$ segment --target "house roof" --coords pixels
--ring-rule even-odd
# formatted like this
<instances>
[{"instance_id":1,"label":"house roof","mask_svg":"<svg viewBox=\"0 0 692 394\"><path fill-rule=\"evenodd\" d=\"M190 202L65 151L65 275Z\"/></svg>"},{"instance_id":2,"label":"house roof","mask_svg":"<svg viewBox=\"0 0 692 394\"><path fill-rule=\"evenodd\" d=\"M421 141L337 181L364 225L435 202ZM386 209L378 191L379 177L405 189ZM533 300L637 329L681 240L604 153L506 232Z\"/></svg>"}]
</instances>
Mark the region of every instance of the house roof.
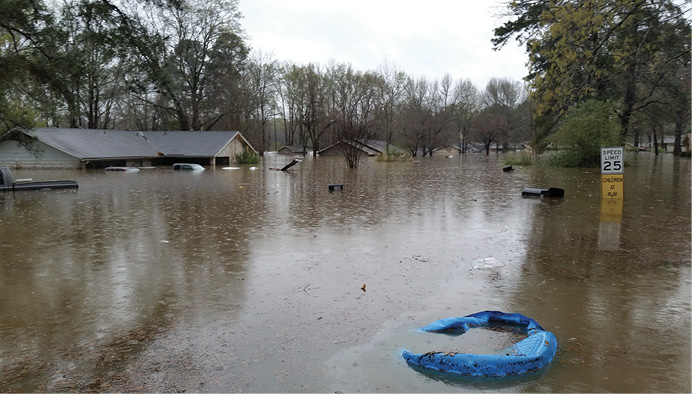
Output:
<instances>
[{"instance_id":1,"label":"house roof","mask_svg":"<svg viewBox=\"0 0 692 394\"><path fill-rule=\"evenodd\" d=\"M433 148L433 150L434 152L439 150L446 149L453 149L460 150L460 145L457 143L447 143L449 144L444 144L444 145Z\"/></svg>"},{"instance_id":2,"label":"house roof","mask_svg":"<svg viewBox=\"0 0 692 394\"><path fill-rule=\"evenodd\" d=\"M399 154L406 153L405 151L393 145L389 144L385 141L379 140L363 140L362 143L379 152L380 153L387 153L388 151L392 154Z\"/></svg>"},{"instance_id":3,"label":"house roof","mask_svg":"<svg viewBox=\"0 0 692 394\"><path fill-rule=\"evenodd\" d=\"M347 140L342 140L323 149L318 152L319 153L336 148L341 144L346 144L359 149L370 156L374 156L378 154L387 152L387 146L389 146L389 152L392 154L399 154L406 153L405 151L393 145L385 143L387 141L373 140L355 140L351 141Z\"/></svg>"},{"instance_id":4,"label":"house roof","mask_svg":"<svg viewBox=\"0 0 692 394\"><path fill-rule=\"evenodd\" d=\"M381 151L375 148L370 145L363 142L357 141L359 142L353 141L343 141L346 143L357 148L359 148L365 152L369 155L373 156L379 153L381 153Z\"/></svg>"},{"instance_id":5,"label":"house roof","mask_svg":"<svg viewBox=\"0 0 692 394\"><path fill-rule=\"evenodd\" d=\"M673 144L675 140L675 136L671 135L664 135L662 139L661 137L660 143Z\"/></svg>"},{"instance_id":6,"label":"house roof","mask_svg":"<svg viewBox=\"0 0 692 394\"><path fill-rule=\"evenodd\" d=\"M356 148L361 150L370 156L374 156L380 152L365 144L361 142L343 140L335 143L319 151L318 154L334 149L339 149L339 145L345 144Z\"/></svg>"},{"instance_id":7,"label":"house roof","mask_svg":"<svg viewBox=\"0 0 692 394\"><path fill-rule=\"evenodd\" d=\"M279 149L279 151L284 150L289 150L293 152L306 152L306 151L311 148L307 147L307 148L302 146L296 145L286 145Z\"/></svg>"},{"instance_id":8,"label":"house roof","mask_svg":"<svg viewBox=\"0 0 692 394\"><path fill-rule=\"evenodd\" d=\"M131 131L60 128L36 128L25 132L29 135L50 146L82 160L94 159L139 158L159 156L159 152L166 156L207 157L214 157L235 138L239 137L252 148L238 131L147 131L143 132Z\"/></svg>"},{"instance_id":9,"label":"house roof","mask_svg":"<svg viewBox=\"0 0 692 394\"><path fill-rule=\"evenodd\" d=\"M147 137L154 147L168 156L175 156L179 154L187 156L210 157L215 156L235 138L239 137L249 146L239 132L235 131L150 131L141 133Z\"/></svg>"}]
</instances>

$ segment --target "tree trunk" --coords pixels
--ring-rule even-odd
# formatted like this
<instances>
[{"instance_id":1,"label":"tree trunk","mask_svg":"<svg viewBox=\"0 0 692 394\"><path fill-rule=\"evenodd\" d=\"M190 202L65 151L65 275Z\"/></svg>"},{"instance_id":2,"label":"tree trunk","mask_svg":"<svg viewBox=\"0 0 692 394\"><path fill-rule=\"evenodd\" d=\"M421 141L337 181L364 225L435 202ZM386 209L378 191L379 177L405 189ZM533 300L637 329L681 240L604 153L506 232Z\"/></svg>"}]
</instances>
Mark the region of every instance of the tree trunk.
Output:
<instances>
[{"instance_id":1,"label":"tree trunk","mask_svg":"<svg viewBox=\"0 0 692 394\"><path fill-rule=\"evenodd\" d=\"M683 122L682 123L679 119L675 121L675 134L674 147L673 154L676 156L680 156L681 153L682 137L684 127Z\"/></svg>"},{"instance_id":2,"label":"tree trunk","mask_svg":"<svg viewBox=\"0 0 692 394\"><path fill-rule=\"evenodd\" d=\"M264 155L264 151L266 151L268 146L267 139L266 123L265 116L263 108L260 112L260 126L261 138L260 155Z\"/></svg>"},{"instance_id":3,"label":"tree trunk","mask_svg":"<svg viewBox=\"0 0 692 394\"><path fill-rule=\"evenodd\" d=\"M627 71L628 77L626 80L626 88L623 102L624 106L624 110L620 116L621 123L620 138L620 143L624 144L629 131L631 118L636 99L636 61L633 57Z\"/></svg>"},{"instance_id":4,"label":"tree trunk","mask_svg":"<svg viewBox=\"0 0 692 394\"><path fill-rule=\"evenodd\" d=\"M182 106L179 102L175 103L177 117L178 117L179 126L181 131L190 131L191 129L189 119Z\"/></svg>"}]
</instances>

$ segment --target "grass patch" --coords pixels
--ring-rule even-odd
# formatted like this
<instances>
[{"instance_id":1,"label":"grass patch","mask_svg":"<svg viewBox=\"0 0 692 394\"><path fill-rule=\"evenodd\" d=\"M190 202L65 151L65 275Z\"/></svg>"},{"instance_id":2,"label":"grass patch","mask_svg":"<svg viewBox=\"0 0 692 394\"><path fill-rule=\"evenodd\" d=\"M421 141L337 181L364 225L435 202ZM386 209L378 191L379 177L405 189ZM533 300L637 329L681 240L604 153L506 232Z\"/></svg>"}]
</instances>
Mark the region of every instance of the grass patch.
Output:
<instances>
[{"instance_id":1,"label":"grass patch","mask_svg":"<svg viewBox=\"0 0 692 394\"><path fill-rule=\"evenodd\" d=\"M534 164L533 154L526 152L521 152L519 153L511 153L507 154L503 161L505 165L530 165Z\"/></svg>"},{"instance_id":2,"label":"grass patch","mask_svg":"<svg viewBox=\"0 0 692 394\"><path fill-rule=\"evenodd\" d=\"M390 154L380 153L375 156L375 160L379 162L396 162L411 161L412 159L411 155L405 154Z\"/></svg>"},{"instance_id":3,"label":"grass patch","mask_svg":"<svg viewBox=\"0 0 692 394\"><path fill-rule=\"evenodd\" d=\"M583 160L582 156L578 153L573 151L562 151L560 152L551 154L543 161L547 166L552 167L574 168L581 167L594 167L596 162L591 162L596 159L594 157L590 158L592 160Z\"/></svg>"}]
</instances>

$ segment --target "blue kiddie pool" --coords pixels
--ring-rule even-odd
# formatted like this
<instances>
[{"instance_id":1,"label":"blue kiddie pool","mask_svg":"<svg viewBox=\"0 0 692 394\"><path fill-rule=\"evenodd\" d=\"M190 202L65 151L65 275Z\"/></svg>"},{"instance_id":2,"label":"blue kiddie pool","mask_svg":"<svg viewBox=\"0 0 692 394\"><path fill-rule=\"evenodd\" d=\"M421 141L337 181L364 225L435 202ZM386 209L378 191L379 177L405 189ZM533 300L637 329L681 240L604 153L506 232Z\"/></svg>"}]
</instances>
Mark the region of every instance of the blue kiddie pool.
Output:
<instances>
[{"instance_id":1,"label":"blue kiddie pool","mask_svg":"<svg viewBox=\"0 0 692 394\"><path fill-rule=\"evenodd\" d=\"M522 374L540 369L552 361L557 349L557 340L554 334L543 329L535 320L517 313L507 313L496 311L484 311L461 317L440 319L420 329L424 332L443 333L453 331L463 333L474 327L493 325L502 325L519 326L528 333L527 337L511 346L501 354L495 355L446 352L441 351L415 354L403 349L402 357L410 364L443 372L472 376L493 377Z\"/></svg>"}]
</instances>

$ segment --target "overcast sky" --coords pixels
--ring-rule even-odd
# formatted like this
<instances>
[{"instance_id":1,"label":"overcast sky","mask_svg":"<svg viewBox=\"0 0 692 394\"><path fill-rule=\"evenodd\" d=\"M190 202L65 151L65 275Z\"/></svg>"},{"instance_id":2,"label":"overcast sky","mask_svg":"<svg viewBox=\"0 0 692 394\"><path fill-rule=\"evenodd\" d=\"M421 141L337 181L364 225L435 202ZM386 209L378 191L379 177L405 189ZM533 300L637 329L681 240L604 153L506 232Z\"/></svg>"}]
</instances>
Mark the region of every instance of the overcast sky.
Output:
<instances>
[{"instance_id":1,"label":"overcast sky","mask_svg":"<svg viewBox=\"0 0 692 394\"><path fill-rule=\"evenodd\" d=\"M430 80L439 79L447 72L455 79L470 79L479 89L483 89L491 77L506 78L519 81L527 74L525 51L512 41L500 51L493 51L491 41L493 30L503 22L494 16L504 1L467 0L239 0L239 8L244 16L241 23L249 39L250 46L281 61L286 60L299 64L316 63L325 65L332 59L339 63L349 63L361 71L380 69L386 62L414 77L425 76Z\"/></svg>"}]
</instances>

